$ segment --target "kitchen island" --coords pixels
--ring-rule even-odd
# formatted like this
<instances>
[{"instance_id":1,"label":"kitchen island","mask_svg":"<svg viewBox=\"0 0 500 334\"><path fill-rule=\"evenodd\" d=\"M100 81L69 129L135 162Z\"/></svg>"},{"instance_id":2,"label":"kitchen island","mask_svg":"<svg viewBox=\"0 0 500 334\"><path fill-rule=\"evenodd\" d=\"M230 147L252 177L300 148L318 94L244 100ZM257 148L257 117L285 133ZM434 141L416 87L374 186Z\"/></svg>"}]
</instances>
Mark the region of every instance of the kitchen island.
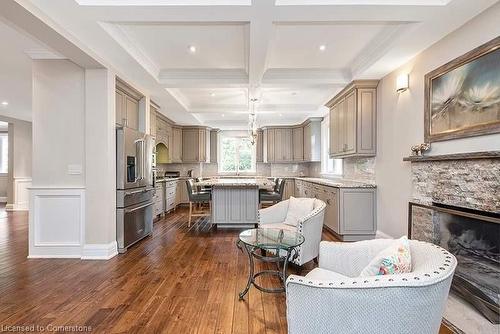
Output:
<instances>
[{"instance_id":1,"label":"kitchen island","mask_svg":"<svg viewBox=\"0 0 500 334\"><path fill-rule=\"evenodd\" d=\"M259 189L273 189L274 182L265 178L216 178L198 182L194 185L199 186L212 186L212 199L211 222L220 227L231 227L235 228L252 227L257 223L259 203Z\"/></svg>"}]
</instances>

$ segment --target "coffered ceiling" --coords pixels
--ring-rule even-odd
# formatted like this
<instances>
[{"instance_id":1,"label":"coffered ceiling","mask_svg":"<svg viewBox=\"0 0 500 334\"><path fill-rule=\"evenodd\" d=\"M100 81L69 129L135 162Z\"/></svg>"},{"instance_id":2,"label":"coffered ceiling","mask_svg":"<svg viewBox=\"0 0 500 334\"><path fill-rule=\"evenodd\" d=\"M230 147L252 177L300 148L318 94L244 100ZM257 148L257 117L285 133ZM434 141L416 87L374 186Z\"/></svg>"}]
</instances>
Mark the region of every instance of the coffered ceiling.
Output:
<instances>
[{"instance_id":1,"label":"coffered ceiling","mask_svg":"<svg viewBox=\"0 0 500 334\"><path fill-rule=\"evenodd\" d=\"M249 99L259 99L255 108L259 125L297 123L308 117L325 114L324 103L353 79L379 79L496 2L490 0L259 0L17 0L26 8L66 36L143 91L152 95L154 100L161 105L163 113L181 124L204 124L216 127L236 129L245 127L252 107Z\"/></svg>"}]
</instances>

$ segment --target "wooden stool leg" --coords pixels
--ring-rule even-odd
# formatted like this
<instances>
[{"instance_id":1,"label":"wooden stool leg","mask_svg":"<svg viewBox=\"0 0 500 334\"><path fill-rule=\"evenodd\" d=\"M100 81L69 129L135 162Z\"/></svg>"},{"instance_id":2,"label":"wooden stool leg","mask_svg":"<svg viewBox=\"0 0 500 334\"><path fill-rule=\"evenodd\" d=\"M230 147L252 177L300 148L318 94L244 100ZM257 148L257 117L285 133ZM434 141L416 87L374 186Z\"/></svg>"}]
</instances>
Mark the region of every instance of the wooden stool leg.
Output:
<instances>
[{"instance_id":1,"label":"wooden stool leg","mask_svg":"<svg viewBox=\"0 0 500 334\"><path fill-rule=\"evenodd\" d=\"M190 200L189 205L189 211L188 222L188 226L189 228L191 224L192 212L192 203Z\"/></svg>"}]
</instances>

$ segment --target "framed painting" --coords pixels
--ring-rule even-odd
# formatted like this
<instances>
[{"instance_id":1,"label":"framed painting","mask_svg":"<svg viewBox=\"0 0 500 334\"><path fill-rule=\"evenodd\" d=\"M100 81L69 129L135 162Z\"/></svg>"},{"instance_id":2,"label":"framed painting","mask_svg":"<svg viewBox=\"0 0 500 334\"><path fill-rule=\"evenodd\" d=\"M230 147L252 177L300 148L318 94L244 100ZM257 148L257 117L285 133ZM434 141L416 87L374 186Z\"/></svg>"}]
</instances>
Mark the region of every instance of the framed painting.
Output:
<instances>
[{"instance_id":1,"label":"framed painting","mask_svg":"<svg viewBox=\"0 0 500 334\"><path fill-rule=\"evenodd\" d=\"M494 133L500 133L500 36L489 42L441 66L425 75L425 106L424 125L426 142L433 142Z\"/></svg>"}]
</instances>

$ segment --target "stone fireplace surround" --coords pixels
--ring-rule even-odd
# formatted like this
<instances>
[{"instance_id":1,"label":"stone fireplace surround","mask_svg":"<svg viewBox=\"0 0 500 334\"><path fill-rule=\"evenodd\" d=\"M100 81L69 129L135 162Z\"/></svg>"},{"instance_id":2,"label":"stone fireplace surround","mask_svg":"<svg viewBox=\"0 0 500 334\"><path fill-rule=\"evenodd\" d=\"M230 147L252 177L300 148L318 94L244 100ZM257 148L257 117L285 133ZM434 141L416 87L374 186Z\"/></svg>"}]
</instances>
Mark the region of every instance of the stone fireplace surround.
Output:
<instances>
[{"instance_id":1,"label":"stone fireplace surround","mask_svg":"<svg viewBox=\"0 0 500 334\"><path fill-rule=\"evenodd\" d=\"M439 156L409 157L403 160L411 162L412 184L412 202L428 205L432 206L433 202L484 211L500 213L500 152L485 152L443 155ZM500 325L493 325L470 305L451 293L445 313L445 318L454 328L466 333L500 333ZM427 239L426 234L432 230L432 219L418 219L420 226L413 226L413 230L422 239Z\"/></svg>"}]
</instances>

